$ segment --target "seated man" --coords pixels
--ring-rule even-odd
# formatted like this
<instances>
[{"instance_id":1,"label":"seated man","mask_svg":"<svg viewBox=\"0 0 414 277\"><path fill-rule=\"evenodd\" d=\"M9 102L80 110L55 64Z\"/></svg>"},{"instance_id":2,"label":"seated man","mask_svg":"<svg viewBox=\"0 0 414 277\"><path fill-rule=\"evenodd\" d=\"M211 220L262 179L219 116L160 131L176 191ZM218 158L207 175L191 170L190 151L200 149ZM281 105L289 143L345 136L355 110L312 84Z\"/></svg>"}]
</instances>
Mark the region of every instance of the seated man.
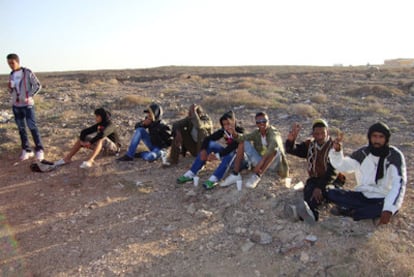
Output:
<instances>
[{"instance_id":1,"label":"seated man","mask_svg":"<svg viewBox=\"0 0 414 277\"><path fill-rule=\"evenodd\" d=\"M292 216L299 217L309 223L312 223L318 220L319 216L318 208L326 198L327 186L333 183L337 175L327 156L334 142L329 135L327 122L321 118L313 122L312 129L312 137L299 144L295 143L301 128L300 124L294 123L285 143L286 152L301 158L306 158L307 162L307 169L309 177L304 188L304 202L296 206L287 207L292 209ZM343 185L345 176L341 174L339 178L335 183Z\"/></svg>"},{"instance_id":2,"label":"seated man","mask_svg":"<svg viewBox=\"0 0 414 277\"><path fill-rule=\"evenodd\" d=\"M178 121L173 124L173 140L171 146L170 155L167 162L163 164L167 166L171 164L177 164L179 159L180 151L184 156L188 150L195 158L201 149L201 145L204 139L212 133L213 129L213 125L211 120L207 114L203 112L203 110L201 106L194 104L192 104L189 109L188 116Z\"/></svg>"},{"instance_id":3,"label":"seated man","mask_svg":"<svg viewBox=\"0 0 414 277\"><path fill-rule=\"evenodd\" d=\"M232 134L236 133L240 134L244 131L242 127L237 126L234 112L230 111L223 115L220 119L221 128L209 136L205 138L202 144L200 153L197 156L190 170L188 171L177 179L177 183L181 184L193 180L194 177L207 161L218 160L216 159L222 160L220 164L208 180L203 183L203 186L207 189L211 189L215 187L226 172L234 156L238 143L234 138ZM227 146L225 147L215 141L219 141L223 137Z\"/></svg>"},{"instance_id":4,"label":"seated man","mask_svg":"<svg viewBox=\"0 0 414 277\"><path fill-rule=\"evenodd\" d=\"M380 218L378 224L388 224L392 215L396 214L402 205L406 188L407 178L405 159L402 153L396 147L388 145L391 134L388 126L383 123L376 123L369 128L368 133L369 145L361 148L356 151L349 157L344 157L342 150L342 134L335 140L332 148L329 153L329 158L333 166L337 169L346 172L355 172L356 180L357 184L354 191L333 190L329 190L327 194L328 199L337 205L334 214L338 214L352 217L355 220Z\"/></svg>"},{"instance_id":5,"label":"seated man","mask_svg":"<svg viewBox=\"0 0 414 277\"><path fill-rule=\"evenodd\" d=\"M239 180L242 180L240 173L243 160L245 155L254 167L254 173L247 179L245 186L249 188L255 188L260 181L262 176L270 166L271 167L278 170L278 174L283 177L286 177L288 173L288 167L280 134L275 127L271 126L269 123L268 115L264 112L260 112L255 115L256 124L258 128L252 132L246 135L234 133L233 135L237 141L243 142L238 145L233 172L219 185L225 187L235 183Z\"/></svg>"},{"instance_id":6,"label":"seated man","mask_svg":"<svg viewBox=\"0 0 414 277\"><path fill-rule=\"evenodd\" d=\"M75 144L72 148L70 152L62 159L54 163L57 166L63 165L69 163L74 155L83 147L88 148L94 150L88 160L83 162L80 167L83 168L87 168L92 167L94 160L102 150L111 153L115 154L119 152L120 147L119 138L116 127L112 122L110 117L110 113L103 108L99 108L94 111L96 123L92 126L81 131L79 140ZM96 134L95 136L90 136Z\"/></svg>"},{"instance_id":7,"label":"seated man","mask_svg":"<svg viewBox=\"0 0 414 277\"><path fill-rule=\"evenodd\" d=\"M132 138L126 154L116 160L121 161L132 161L135 156L137 147L141 141L145 144L149 151L145 151L138 154L142 159L151 162L159 158L166 152L163 150L171 145L171 136L169 127L161 122L163 111L161 106L153 102L144 112L146 115L145 119L135 125L136 130Z\"/></svg>"}]
</instances>

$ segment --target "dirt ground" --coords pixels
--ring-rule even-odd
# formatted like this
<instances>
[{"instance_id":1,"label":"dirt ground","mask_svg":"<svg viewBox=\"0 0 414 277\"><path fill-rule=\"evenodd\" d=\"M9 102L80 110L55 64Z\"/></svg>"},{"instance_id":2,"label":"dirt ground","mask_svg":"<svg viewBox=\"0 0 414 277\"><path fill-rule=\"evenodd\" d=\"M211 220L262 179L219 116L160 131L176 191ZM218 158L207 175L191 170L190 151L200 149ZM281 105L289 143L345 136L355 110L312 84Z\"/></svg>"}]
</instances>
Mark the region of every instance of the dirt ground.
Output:
<instances>
[{"instance_id":1,"label":"dirt ground","mask_svg":"<svg viewBox=\"0 0 414 277\"><path fill-rule=\"evenodd\" d=\"M19 140L14 121L9 118L11 110L5 86L0 91L0 276L414 276L413 208L414 124L412 113L414 98L414 69L351 67L347 68L281 67L247 67L227 68L167 67L141 70L47 73L37 74L44 87L36 98L38 123L46 149L46 159L54 161L62 157L75 141L81 129L94 122L93 110L101 106L109 108L120 130L124 152L130 140L135 123L142 118L145 105L154 100L164 105L164 120L169 124L183 116L191 103L201 103L218 126L218 119L225 110L234 109L240 124L249 130L254 129L254 114L261 110L267 111L273 125L277 127L285 139L292 123L299 122L304 126L299 140L309 137L312 120L318 117L327 118L333 132L338 128L345 133L345 151L347 155L366 143L366 130L378 120L386 121L392 130L391 142L405 154L408 176L408 183L403 207L388 226L376 227L371 220L355 222L347 218L329 215L329 205L322 209L320 221L313 227L286 217L283 207L303 196L301 191L286 187L285 182L273 172L266 174L256 189L243 188L240 192L234 186L207 191L191 184L177 185L175 180L190 167L194 157L187 155L174 167L162 168L160 161L149 163L136 158L133 162L115 162L116 157L101 155L92 169L82 169L78 167L89 153L84 149L74 157L73 162L48 173L32 173L29 168L31 161L18 162ZM288 155L293 185L306 180L305 161ZM209 177L216 164L212 162L199 174L202 182ZM354 176L347 174L346 189L354 186ZM0 83L6 84L8 76L0 76Z\"/></svg>"}]
</instances>

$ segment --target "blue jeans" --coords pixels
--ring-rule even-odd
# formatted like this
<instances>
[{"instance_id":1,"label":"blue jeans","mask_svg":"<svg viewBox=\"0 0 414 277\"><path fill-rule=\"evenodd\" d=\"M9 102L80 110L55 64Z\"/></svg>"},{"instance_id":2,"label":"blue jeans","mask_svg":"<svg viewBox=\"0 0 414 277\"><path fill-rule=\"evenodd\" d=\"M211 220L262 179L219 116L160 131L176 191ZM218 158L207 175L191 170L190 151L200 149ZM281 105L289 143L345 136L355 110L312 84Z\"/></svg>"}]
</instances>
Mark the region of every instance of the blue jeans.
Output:
<instances>
[{"instance_id":1,"label":"blue jeans","mask_svg":"<svg viewBox=\"0 0 414 277\"><path fill-rule=\"evenodd\" d=\"M157 159L161 156L161 149L152 145L151 140L149 133L145 130L145 128L140 127L136 129L129 146L126 155L132 158L135 156L135 153L138 146L141 140L142 140L145 145L147 146L150 151L145 151L140 153L140 157L145 160L148 161L153 161Z\"/></svg>"},{"instance_id":2,"label":"blue jeans","mask_svg":"<svg viewBox=\"0 0 414 277\"><path fill-rule=\"evenodd\" d=\"M35 110L34 106L18 107L13 106L13 112L15 119L16 124L18 128L21 141L21 145L22 149L30 151L30 146L27 135L26 128L26 124L31 132L35 145L35 151L44 150L41 140L40 134L36 124L35 114Z\"/></svg>"},{"instance_id":3,"label":"blue jeans","mask_svg":"<svg viewBox=\"0 0 414 277\"><path fill-rule=\"evenodd\" d=\"M221 157L221 162L214 172L213 174L218 180L222 179L228 168L232 159L235 154L235 151L234 151L223 157ZM207 150L207 154L214 153L219 153L222 149L223 151L224 147L218 143L214 141L211 141L208 146L206 150ZM207 161L202 161L200 157L200 154L198 154L190 170L195 174L197 174L199 170L203 167L206 162Z\"/></svg>"},{"instance_id":4,"label":"blue jeans","mask_svg":"<svg viewBox=\"0 0 414 277\"><path fill-rule=\"evenodd\" d=\"M338 189L332 189L327 191L327 199L340 207L347 209L351 211L351 216L354 220L369 219L380 217L382 212L384 202L384 198L368 198L363 195L363 193L355 191L350 191Z\"/></svg>"},{"instance_id":5,"label":"blue jeans","mask_svg":"<svg viewBox=\"0 0 414 277\"><path fill-rule=\"evenodd\" d=\"M261 160L263 158L257 151L249 141L245 141L244 144L244 152L247 157L251 163L253 167L257 166L257 165ZM278 151L274 160L270 165L269 169L273 169L272 170L276 169L280 162L281 158L279 151Z\"/></svg>"}]
</instances>

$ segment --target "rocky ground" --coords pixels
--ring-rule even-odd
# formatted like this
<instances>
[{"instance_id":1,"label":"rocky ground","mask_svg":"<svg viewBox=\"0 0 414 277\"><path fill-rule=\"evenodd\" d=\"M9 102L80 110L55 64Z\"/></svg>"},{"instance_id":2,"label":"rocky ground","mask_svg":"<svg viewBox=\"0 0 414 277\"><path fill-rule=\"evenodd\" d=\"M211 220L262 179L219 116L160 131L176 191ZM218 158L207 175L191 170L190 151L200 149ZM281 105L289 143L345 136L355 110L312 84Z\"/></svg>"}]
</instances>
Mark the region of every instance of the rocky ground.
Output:
<instances>
[{"instance_id":1,"label":"rocky ground","mask_svg":"<svg viewBox=\"0 0 414 277\"><path fill-rule=\"evenodd\" d=\"M391 142L402 150L405 155L409 180L403 208L388 226L377 227L370 221L355 222L346 218L330 216L328 206L322 210L321 220L314 227L285 217L283 207L301 197L301 191L290 188L273 171L266 175L256 189L237 191L235 187L218 188L208 191L190 184L177 185L174 180L189 168L193 158L186 156L176 167L162 168L160 162L148 163L141 160L119 164L112 156L101 156L93 168L86 170L78 168L88 153L82 150L70 164L48 173L32 173L29 168L31 161L17 162L20 150L17 130L13 121L6 90L2 88L0 96L0 276L414 276L413 209L414 125L412 114L414 100L413 69L398 69L355 67L341 68L283 67L191 68L170 67L140 70L52 73L37 74L45 88L36 98L38 123L46 146L46 159L54 161L62 157L74 142L80 130L94 122L93 109L102 106L109 108L120 128L124 149L129 142L135 122L142 118L144 107L153 100L161 103L165 110L165 120L170 123L182 116L191 103L201 103L216 123L222 112L233 109L242 125L248 129L254 128L254 114L260 110L268 111L272 123L286 136L292 123L299 122L304 126L300 138L304 139L309 135L312 120L318 116L328 119L334 133L339 129L345 133L345 152L349 153L366 142L366 129L377 120L386 121L393 131ZM306 181L305 161L289 156L292 184ZM201 181L207 178L216 164L210 164L200 173ZM348 175L347 188L353 188L353 175ZM2 84L6 84L8 76L0 76Z\"/></svg>"}]
</instances>

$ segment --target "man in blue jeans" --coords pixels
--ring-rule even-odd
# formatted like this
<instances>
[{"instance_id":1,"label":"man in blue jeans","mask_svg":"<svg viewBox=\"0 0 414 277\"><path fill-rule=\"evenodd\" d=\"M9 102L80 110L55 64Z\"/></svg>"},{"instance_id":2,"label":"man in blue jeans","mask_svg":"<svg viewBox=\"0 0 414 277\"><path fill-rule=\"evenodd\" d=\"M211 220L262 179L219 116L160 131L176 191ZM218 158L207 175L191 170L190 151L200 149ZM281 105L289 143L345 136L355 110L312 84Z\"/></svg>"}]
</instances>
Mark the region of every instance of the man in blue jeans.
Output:
<instances>
[{"instance_id":1,"label":"man in blue jeans","mask_svg":"<svg viewBox=\"0 0 414 277\"><path fill-rule=\"evenodd\" d=\"M151 162L161 157L162 153L166 158L166 153L164 149L170 147L172 139L169 127L161 122L163 111L161 106L155 103L153 103L144 111L147 115L143 121L137 123L135 127L136 129L129 146L126 154L118 159L118 161L131 161L134 159L137 147L141 141L145 144L149 151L140 152L138 156L147 161Z\"/></svg>"},{"instance_id":2,"label":"man in blue jeans","mask_svg":"<svg viewBox=\"0 0 414 277\"><path fill-rule=\"evenodd\" d=\"M234 112L230 111L223 115L220 119L221 128L203 140L200 153L197 156L191 168L183 175L177 179L177 183L181 184L187 182L192 181L199 171L207 161L221 160L220 164L211 176L202 185L207 189L211 189L215 187L220 179L222 179L228 168L235 154L235 150L237 149L238 143L233 137L232 133L243 133L244 129L238 126L237 127ZM225 147L217 142L223 137L227 146Z\"/></svg>"},{"instance_id":3,"label":"man in blue jeans","mask_svg":"<svg viewBox=\"0 0 414 277\"><path fill-rule=\"evenodd\" d=\"M29 69L21 66L19 56L16 54L9 54L7 57L7 61L12 71L9 76L8 88L12 98L13 112L18 129L21 141L22 152L20 156L21 161L28 159L34 156L30 146L26 130L26 123L32 135L35 145L36 159L40 161L44 159L44 150L38 128L36 125L36 121L33 97L40 91L41 86L39 81L33 72Z\"/></svg>"}]
</instances>

